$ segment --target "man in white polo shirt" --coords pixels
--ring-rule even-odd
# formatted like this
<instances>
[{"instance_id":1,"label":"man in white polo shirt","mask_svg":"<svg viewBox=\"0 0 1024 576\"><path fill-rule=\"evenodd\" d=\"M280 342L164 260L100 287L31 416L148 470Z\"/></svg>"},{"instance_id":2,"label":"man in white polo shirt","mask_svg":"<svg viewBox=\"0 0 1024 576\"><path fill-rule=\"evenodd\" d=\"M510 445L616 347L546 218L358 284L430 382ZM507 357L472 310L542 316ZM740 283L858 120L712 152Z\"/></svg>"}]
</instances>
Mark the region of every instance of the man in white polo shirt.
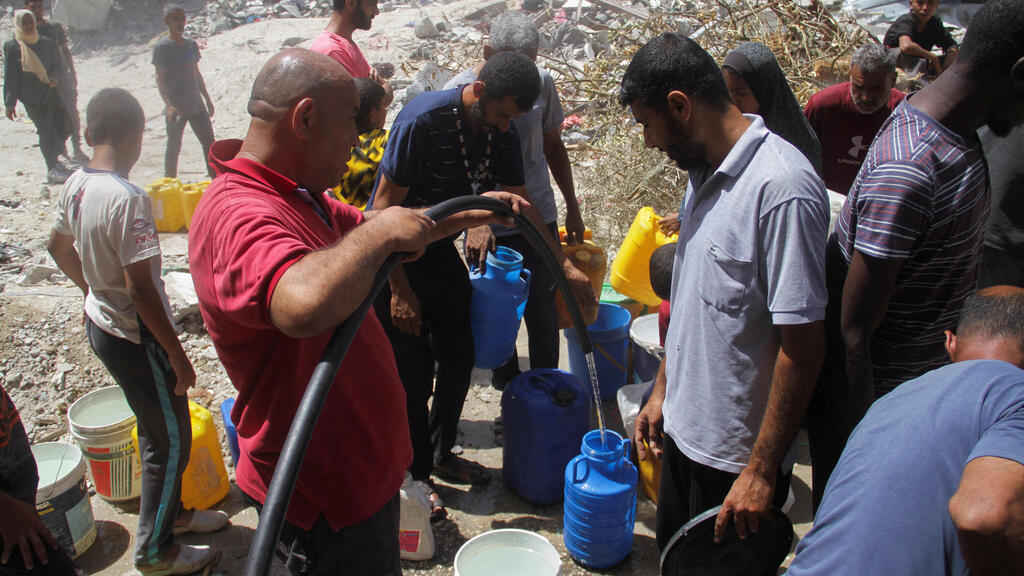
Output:
<instances>
[{"instance_id":1,"label":"man in white polo shirt","mask_svg":"<svg viewBox=\"0 0 1024 576\"><path fill-rule=\"evenodd\" d=\"M714 59L687 37L666 33L654 39L637 52L623 77L619 98L643 127L645 144L663 151L691 176L680 212L680 230L673 275L672 318L666 339L666 353L650 401L638 417L635 432L638 456L643 459L652 454L663 459L656 537L661 549L683 524L706 509L722 504L715 531L718 539L731 517L741 538L757 527L759 516L786 499L790 474L782 466L808 403L824 354L823 318L827 299L824 280L824 241L829 212L824 186L803 154L767 129L759 116L743 115L732 103Z\"/></svg>"}]
</instances>

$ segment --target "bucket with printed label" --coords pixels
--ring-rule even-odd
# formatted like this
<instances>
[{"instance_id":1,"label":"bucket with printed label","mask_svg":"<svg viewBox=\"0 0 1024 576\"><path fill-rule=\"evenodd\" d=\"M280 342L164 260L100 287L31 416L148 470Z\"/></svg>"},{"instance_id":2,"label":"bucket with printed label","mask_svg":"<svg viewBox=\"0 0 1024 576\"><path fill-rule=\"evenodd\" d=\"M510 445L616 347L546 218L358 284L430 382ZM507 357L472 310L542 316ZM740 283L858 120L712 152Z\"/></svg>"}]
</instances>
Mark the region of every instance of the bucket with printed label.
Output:
<instances>
[{"instance_id":1,"label":"bucket with printed label","mask_svg":"<svg viewBox=\"0 0 1024 576\"><path fill-rule=\"evenodd\" d=\"M49 442L30 446L37 466L39 479L36 496L36 506L37 514L60 546L73 558L85 552L95 541L97 532L85 479L86 467L82 452L73 445L59 442Z\"/></svg>"},{"instance_id":2,"label":"bucket with printed label","mask_svg":"<svg viewBox=\"0 0 1024 576\"><path fill-rule=\"evenodd\" d=\"M136 418L120 387L112 386L91 392L77 400L68 410L69 427L85 458L96 493L103 499L115 501L137 498L141 492L141 466L139 456L133 444L131 432L136 423Z\"/></svg>"}]
</instances>

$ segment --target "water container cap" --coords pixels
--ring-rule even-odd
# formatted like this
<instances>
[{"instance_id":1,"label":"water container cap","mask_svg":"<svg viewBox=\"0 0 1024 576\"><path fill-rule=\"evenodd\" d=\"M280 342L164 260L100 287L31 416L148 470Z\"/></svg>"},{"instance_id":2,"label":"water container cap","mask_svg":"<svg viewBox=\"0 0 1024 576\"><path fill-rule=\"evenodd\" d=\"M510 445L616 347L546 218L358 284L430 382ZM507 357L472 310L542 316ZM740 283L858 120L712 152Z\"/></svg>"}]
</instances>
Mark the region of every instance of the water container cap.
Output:
<instances>
[{"instance_id":1,"label":"water container cap","mask_svg":"<svg viewBox=\"0 0 1024 576\"><path fill-rule=\"evenodd\" d=\"M556 405L562 407L571 405L576 398L576 394L573 390L566 388L555 390L553 397Z\"/></svg>"}]
</instances>

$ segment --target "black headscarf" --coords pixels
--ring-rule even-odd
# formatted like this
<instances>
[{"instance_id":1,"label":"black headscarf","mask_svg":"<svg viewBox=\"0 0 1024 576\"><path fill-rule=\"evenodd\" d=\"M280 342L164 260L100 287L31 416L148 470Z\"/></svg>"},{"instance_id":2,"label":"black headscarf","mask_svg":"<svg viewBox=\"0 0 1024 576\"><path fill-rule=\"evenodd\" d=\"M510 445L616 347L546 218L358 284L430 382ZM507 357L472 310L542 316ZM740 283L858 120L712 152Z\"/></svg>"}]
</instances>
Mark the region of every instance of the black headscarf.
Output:
<instances>
[{"instance_id":1,"label":"black headscarf","mask_svg":"<svg viewBox=\"0 0 1024 576\"><path fill-rule=\"evenodd\" d=\"M759 105L758 113L762 118L767 128L799 149L810 162L820 177L822 172L821 147L817 137L808 122L790 87L780 66L770 49L760 43L748 42L740 45L728 54L723 63L723 68L728 68L740 75L749 86Z\"/></svg>"}]
</instances>

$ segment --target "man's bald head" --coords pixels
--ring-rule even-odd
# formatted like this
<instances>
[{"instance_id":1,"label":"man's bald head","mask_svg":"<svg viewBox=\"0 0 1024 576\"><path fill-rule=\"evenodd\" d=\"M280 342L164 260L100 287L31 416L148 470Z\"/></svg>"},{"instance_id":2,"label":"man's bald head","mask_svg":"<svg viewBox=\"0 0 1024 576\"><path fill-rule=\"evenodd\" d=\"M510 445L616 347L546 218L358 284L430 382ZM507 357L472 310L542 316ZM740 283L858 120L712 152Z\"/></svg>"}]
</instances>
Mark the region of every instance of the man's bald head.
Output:
<instances>
[{"instance_id":1,"label":"man's bald head","mask_svg":"<svg viewBox=\"0 0 1024 576\"><path fill-rule=\"evenodd\" d=\"M288 111L295 103L307 97L324 105L340 95L348 93L357 98L354 83L344 67L326 55L299 48L289 48L278 53L265 64L255 79L247 109L252 118L268 121L272 121Z\"/></svg>"}]
</instances>

